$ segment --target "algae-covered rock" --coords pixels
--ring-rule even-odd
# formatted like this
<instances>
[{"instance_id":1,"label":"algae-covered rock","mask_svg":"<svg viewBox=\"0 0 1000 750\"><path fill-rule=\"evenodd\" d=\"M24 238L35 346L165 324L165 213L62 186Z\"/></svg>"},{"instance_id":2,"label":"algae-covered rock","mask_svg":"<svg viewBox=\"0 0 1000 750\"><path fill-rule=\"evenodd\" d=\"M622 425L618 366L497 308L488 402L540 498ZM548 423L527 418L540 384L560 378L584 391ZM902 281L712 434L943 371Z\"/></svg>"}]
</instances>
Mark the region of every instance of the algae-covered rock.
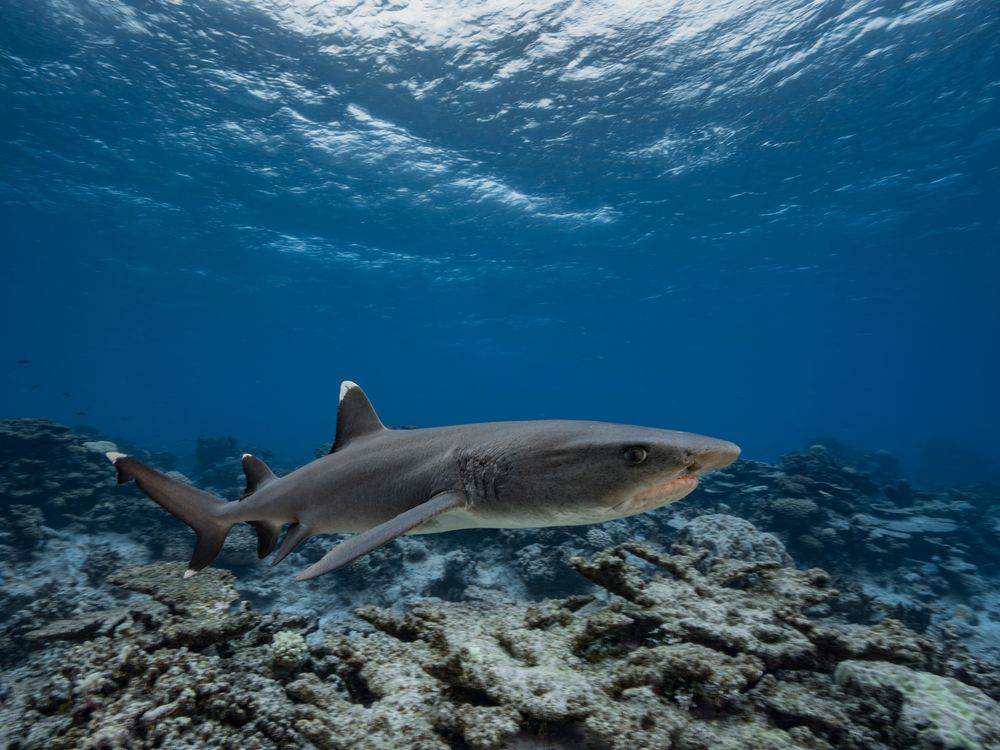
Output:
<instances>
[{"instance_id":1,"label":"algae-covered rock","mask_svg":"<svg viewBox=\"0 0 1000 750\"><path fill-rule=\"evenodd\" d=\"M921 750L927 749L988 750L1000 747L1000 705L978 689L954 679L885 662L845 661L838 665L835 674L836 683L849 691L882 703L900 706L894 720L899 745Z\"/></svg>"}]
</instances>

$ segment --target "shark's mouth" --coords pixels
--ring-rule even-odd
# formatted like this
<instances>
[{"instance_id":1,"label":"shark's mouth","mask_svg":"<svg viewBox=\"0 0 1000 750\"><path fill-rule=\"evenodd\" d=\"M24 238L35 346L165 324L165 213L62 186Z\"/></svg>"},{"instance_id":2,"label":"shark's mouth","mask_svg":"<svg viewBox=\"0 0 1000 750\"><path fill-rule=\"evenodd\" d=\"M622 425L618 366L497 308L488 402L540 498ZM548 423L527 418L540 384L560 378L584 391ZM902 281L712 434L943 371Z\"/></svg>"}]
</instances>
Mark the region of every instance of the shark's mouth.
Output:
<instances>
[{"instance_id":1,"label":"shark's mouth","mask_svg":"<svg viewBox=\"0 0 1000 750\"><path fill-rule=\"evenodd\" d=\"M679 499L687 495L697 487L699 481L697 476L693 474L687 474L664 482L639 492L633 496L633 500L640 503L661 500L667 502Z\"/></svg>"},{"instance_id":2,"label":"shark's mouth","mask_svg":"<svg viewBox=\"0 0 1000 750\"><path fill-rule=\"evenodd\" d=\"M637 492L611 509L613 513L629 515L646 511L681 499L691 493L698 485L698 477L693 474L686 474L663 482Z\"/></svg>"}]
</instances>

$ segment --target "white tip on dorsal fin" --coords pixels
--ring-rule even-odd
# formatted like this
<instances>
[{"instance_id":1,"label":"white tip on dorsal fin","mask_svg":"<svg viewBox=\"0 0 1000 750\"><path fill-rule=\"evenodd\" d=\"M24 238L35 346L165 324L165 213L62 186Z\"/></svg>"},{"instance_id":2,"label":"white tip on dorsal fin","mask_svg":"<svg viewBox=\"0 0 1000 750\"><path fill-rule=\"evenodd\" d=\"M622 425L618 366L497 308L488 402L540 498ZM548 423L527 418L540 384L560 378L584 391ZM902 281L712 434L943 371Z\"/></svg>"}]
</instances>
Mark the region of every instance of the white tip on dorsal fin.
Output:
<instances>
[{"instance_id":1,"label":"white tip on dorsal fin","mask_svg":"<svg viewBox=\"0 0 1000 750\"><path fill-rule=\"evenodd\" d=\"M114 464L119 459L127 457L127 455L122 453L113 451L114 452L108 452L104 455Z\"/></svg>"},{"instance_id":2,"label":"white tip on dorsal fin","mask_svg":"<svg viewBox=\"0 0 1000 750\"><path fill-rule=\"evenodd\" d=\"M364 392L355 382L345 381L341 385L337 421L337 428L334 444L330 451L332 453L342 448L350 441L361 436L382 430L384 427Z\"/></svg>"},{"instance_id":3,"label":"white tip on dorsal fin","mask_svg":"<svg viewBox=\"0 0 1000 750\"><path fill-rule=\"evenodd\" d=\"M351 381L343 381L340 387L339 400L342 402L346 394L352 389L360 387L355 383Z\"/></svg>"},{"instance_id":4,"label":"white tip on dorsal fin","mask_svg":"<svg viewBox=\"0 0 1000 750\"><path fill-rule=\"evenodd\" d=\"M188 568L184 573L183 575L184 579L188 579L194 576L197 572L197 571L190 568Z\"/></svg>"}]
</instances>

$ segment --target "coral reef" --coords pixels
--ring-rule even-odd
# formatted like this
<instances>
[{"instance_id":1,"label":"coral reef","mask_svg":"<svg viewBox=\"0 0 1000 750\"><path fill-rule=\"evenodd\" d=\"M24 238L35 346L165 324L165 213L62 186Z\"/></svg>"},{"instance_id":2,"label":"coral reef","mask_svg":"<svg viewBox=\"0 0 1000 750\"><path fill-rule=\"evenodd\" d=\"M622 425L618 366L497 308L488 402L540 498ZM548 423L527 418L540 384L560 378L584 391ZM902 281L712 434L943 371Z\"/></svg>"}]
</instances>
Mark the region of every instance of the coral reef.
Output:
<instances>
[{"instance_id":1,"label":"coral reef","mask_svg":"<svg viewBox=\"0 0 1000 750\"><path fill-rule=\"evenodd\" d=\"M245 605L233 607L238 598L231 572L211 569L188 581L181 577L185 566L173 562L118 570L109 579L118 586L154 597L112 611L91 613L88 627L82 618L74 622L55 623L32 634L40 641L86 640L68 648L56 645L36 656L29 665L7 672L3 680L4 707L0 714L6 746L24 748L76 748L137 747L269 748L302 746L301 738L284 718L291 714L283 688L265 669L274 633L308 631L313 625L298 617L258 614Z\"/></svg>"},{"instance_id":2,"label":"coral reef","mask_svg":"<svg viewBox=\"0 0 1000 750\"><path fill-rule=\"evenodd\" d=\"M190 580L181 578L182 565L167 563L122 569L110 577L116 585L153 597L75 623L50 626L34 636L43 641L85 641L51 648L29 665L6 673L0 686L5 698L0 720L7 745L23 749L124 747L277 748L310 746L326 750L448 750L455 747L489 750L520 747L691 750L746 747L879 750L912 741L918 747L995 748L998 705L977 688L934 673L932 644L892 621L847 630L815 622L806 613L836 596L822 570L799 571L770 560L738 560L680 544L667 554L633 541L571 562L573 569L598 585L603 594L504 606L426 601L405 612L368 606L357 613L374 628L366 634L334 631L308 649L304 638L317 624L311 619L259 613L238 600L230 572L210 569Z\"/></svg>"},{"instance_id":3,"label":"coral reef","mask_svg":"<svg viewBox=\"0 0 1000 750\"><path fill-rule=\"evenodd\" d=\"M742 460L722 473L706 478L701 492L674 508L673 526L683 526L687 519L709 513L733 514L751 522L760 529L778 535L795 561L820 565L834 574L847 593L840 606L853 602L852 618L871 622L885 616L897 617L913 627L942 637L947 629L954 632L977 653L1000 662L1000 523L1000 492L987 490L919 490L900 480L887 457L835 446L837 453L868 467L883 467L876 475L894 482L883 487L861 471L838 462L829 448L816 444L805 451L786 456L778 466Z\"/></svg>"},{"instance_id":4,"label":"coral reef","mask_svg":"<svg viewBox=\"0 0 1000 750\"><path fill-rule=\"evenodd\" d=\"M706 514L693 519L682 528L679 538L682 542L692 546L708 550L713 556L729 557L748 561L767 561L789 565L792 561L781 541L772 534L759 531L750 522L734 516L723 514Z\"/></svg>"},{"instance_id":5,"label":"coral reef","mask_svg":"<svg viewBox=\"0 0 1000 750\"><path fill-rule=\"evenodd\" d=\"M7 514L11 505L26 506L44 510L44 516L54 519L72 518L73 514L89 510L105 488L113 485L113 480L98 470L104 459L100 454L85 447L83 440L70 432L68 428L44 419L19 419L0 422L0 505ZM3 539L0 544L10 545L11 539Z\"/></svg>"},{"instance_id":6,"label":"coral reef","mask_svg":"<svg viewBox=\"0 0 1000 750\"><path fill-rule=\"evenodd\" d=\"M810 446L820 446L840 465L849 467L866 475L879 485L888 485L898 482L902 475L902 470L898 460L891 454L883 450L869 451L848 446L833 438L821 438L811 441Z\"/></svg>"},{"instance_id":7,"label":"coral reef","mask_svg":"<svg viewBox=\"0 0 1000 750\"><path fill-rule=\"evenodd\" d=\"M900 481L888 458L825 443L787 457L778 465L744 461L708 478L686 501L644 515L592 527L466 531L401 538L329 578L289 586L290 572L319 558L337 539L311 539L274 570L256 560L253 530L236 528L216 563L219 567L184 581L181 562L143 566L153 559L188 559L191 533L130 487L116 487L102 453L117 446L97 434L77 435L44 419L0 422L0 502L8 519L0 533L0 743L14 748L127 747L508 748L800 748L995 747L996 703L1000 696L1000 501L989 489L924 491ZM206 441L196 480L234 498L241 492L234 440ZM796 570L792 559L829 570ZM147 457L170 470L172 456Z\"/></svg>"},{"instance_id":8,"label":"coral reef","mask_svg":"<svg viewBox=\"0 0 1000 750\"><path fill-rule=\"evenodd\" d=\"M1000 747L1000 704L986 696L982 691L954 679L924 672L915 671L904 666L889 663L845 661L838 665L835 674L835 682L849 691L883 706L899 707L893 714L893 728L898 745L920 749L947 748L980 748Z\"/></svg>"}]
</instances>

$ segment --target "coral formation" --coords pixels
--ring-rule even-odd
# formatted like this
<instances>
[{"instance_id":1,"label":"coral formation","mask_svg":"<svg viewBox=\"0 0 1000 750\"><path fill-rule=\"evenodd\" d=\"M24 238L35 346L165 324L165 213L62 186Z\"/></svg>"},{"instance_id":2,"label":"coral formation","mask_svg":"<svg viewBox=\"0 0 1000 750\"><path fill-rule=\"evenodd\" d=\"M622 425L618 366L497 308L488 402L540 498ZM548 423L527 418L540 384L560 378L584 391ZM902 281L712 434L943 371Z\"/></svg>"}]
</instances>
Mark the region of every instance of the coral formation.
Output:
<instances>
[{"instance_id":1,"label":"coral formation","mask_svg":"<svg viewBox=\"0 0 1000 750\"><path fill-rule=\"evenodd\" d=\"M887 457L835 446L838 454L852 458L864 467L883 467L876 475L895 483L882 487L862 472L838 462L829 448L817 444L804 452L786 456L778 466L743 460L724 472L703 480L703 492L674 507L674 525L685 525L686 519L709 513L733 514L779 536L795 561L821 565L840 579L850 595L842 601L864 602L851 615L871 622L888 614L940 637L950 628L982 656L1000 661L1000 554L1000 526L987 520L1000 517L1000 503L990 490L918 490L900 480ZM973 619L964 616L967 610L981 613Z\"/></svg>"},{"instance_id":2,"label":"coral formation","mask_svg":"<svg viewBox=\"0 0 1000 750\"><path fill-rule=\"evenodd\" d=\"M682 528L679 538L683 543L708 550L714 555L750 561L769 561L781 564L791 564L791 559L781 541L772 534L760 531L747 521L734 516L723 514L707 514L696 517Z\"/></svg>"},{"instance_id":3,"label":"coral formation","mask_svg":"<svg viewBox=\"0 0 1000 750\"><path fill-rule=\"evenodd\" d=\"M231 606L238 599L231 572L210 569L192 580L182 579L183 564L162 563L116 571L110 578L118 586L154 597L110 612L92 613L89 625L64 623L37 631L33 637L43 641L86 640L68 648L56 646L37 656L30 665L7 673L3 689L8 697L0 718L8 745L21 748L186 747L221 748L272 748L301 746L301 738L289 724L290 706L280 683L264 670L274 634L313 627L302 618L258 614L245 605Z\"/></svg>"},{"instance_id":4,"label":"coral formation","mask_svg":"<svg viewBox=\"0 0 1000 750\"><path fill-rule=\"evenodd\" d=\"M82 439L70 432L68 428L44 419L19 419L0 422L0 466L4 467L0 475L0 505L6 513L11 505L27 506L44 510L45 516L53 519L66 518L91 509L104 488L113 484L113 479L107 477L103 469L103 456L86 448Z\"/></svg>"},{"instance_id":5,"label":"coral formation","mask_svg":"<svg viewBox=\"0 0 1000 750\"><path fill-rule=\"evenodd\" d=\"M404 613L380 607L364 607L357 613L375 629L367 634L332 632L309 650L302 635L316 626L310 619L260 614L237 601L231 573L213 569L185 581L179 564L165 563L116 571L111 581L154 598L91 617L89 627L61 625L35 635L42 640L87 640L51 650L33 664L7 675L4 691L15 698L0 714L8 741L21 748L145 747L382 749L499 750L541 740L553 748L653 748L695 750L724 747L889 749L897 737L964 738L968 747L988 748L997 704L972 686L931 673L932 645L892 621L848 631L813 621L806 612L836 596L822 570L800 571L773 561L734 559L683 545L666 554L634 542L570 561L573 568L606 592L601 597L581 596L501 607L478 603L423 602ZM888 685L902 692L897 713L871 715L872 694ZM948 713L931 728L913 723L911 716L935 701L933 710Z\"/></svg>"},{"instance_id":6,"label":"coral formation","mask_svg":"<svg viewBox=\"0 0 1000 750\"><path fill-rule=\"evenodd\" d=\"M0 533L0 746L19 748L153 747L244 748L662 748L800 748L995 747L996 703L1000 696L1000 585L1000 505L989 491L921 490L899 481L887 459L826 444L785 458L780 465L744 461L703 481L702 489L681 503L636 517L592 527L458 532L400 539L324 581L288 586L289 571L317 559L336 539L311 539L276 569L257 563L252 530L236 529L217 563L238 572L211 569L185 581L182 563L142 564L154 559L188 559L191 535L138 493L115 487L102 452L116 447L98 435L79 436L42 419L0 423L0 500L9 520ZM212 476L238 498L232 440L206 443L199 484ZM842 463L848 459L881 472L879 480ZM795 569L793 558L831 571Z\"/></svg>"},{"instance_id":7,"label":"coral formation","mask_svg":"<svg viewBox=\"0 0 1000 750\"><path fill-rule=\"evenodd\" d=\"M930 750L934 748L987 748L1000 747L1000 705L976 688L954 679L924 672L915 671L904 666L889 663L845 661L838 665L835 674L836 683L850 691L884 706L898 706L898 711L893 711L893 725L899 746Z\"/></svg>"},{"instance_id":8,"label":"coral formation","mask_svg":"<svg viewBox=\"0 0 1000 750\"><path fill-rule=\"evenodd\" d=\"M303 662L307 654L306 641L300 633L290 630L282 630L273 636L271 646L271 662L277 668L287 670L293 670Z\"/></svg>"}]
</instances>

